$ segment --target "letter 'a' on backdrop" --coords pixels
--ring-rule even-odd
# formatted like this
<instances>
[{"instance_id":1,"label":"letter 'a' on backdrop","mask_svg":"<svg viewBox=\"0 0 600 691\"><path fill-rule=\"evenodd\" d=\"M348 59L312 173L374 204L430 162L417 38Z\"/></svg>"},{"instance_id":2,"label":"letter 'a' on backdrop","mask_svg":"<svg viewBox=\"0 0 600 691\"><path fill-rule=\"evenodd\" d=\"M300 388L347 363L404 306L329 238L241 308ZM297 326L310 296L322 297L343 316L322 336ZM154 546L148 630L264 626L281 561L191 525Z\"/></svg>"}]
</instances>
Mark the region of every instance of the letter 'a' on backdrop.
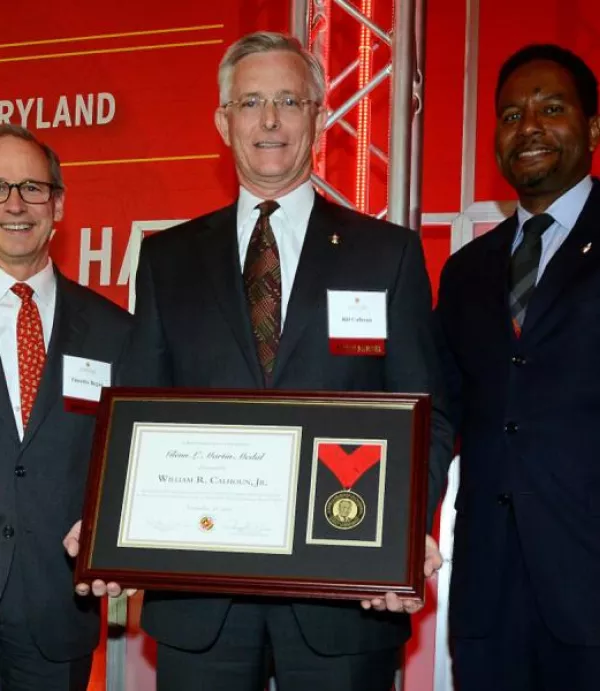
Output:
<instances>
[{"instance_id":1,"label":"letter 'a' on backdrop","mask_svg":"<svg viewBox=\"0 0 600 691\"><path fill-rule=\"evenodd\" d=\"M430 402L429 395L399 394L280 392L104 388L98 416L76 572L76 582L104 579L129 587L222 593L353 599L369 598L389 591L422 601L424 594L424 557Z\"/></svg>"}]
</instances>

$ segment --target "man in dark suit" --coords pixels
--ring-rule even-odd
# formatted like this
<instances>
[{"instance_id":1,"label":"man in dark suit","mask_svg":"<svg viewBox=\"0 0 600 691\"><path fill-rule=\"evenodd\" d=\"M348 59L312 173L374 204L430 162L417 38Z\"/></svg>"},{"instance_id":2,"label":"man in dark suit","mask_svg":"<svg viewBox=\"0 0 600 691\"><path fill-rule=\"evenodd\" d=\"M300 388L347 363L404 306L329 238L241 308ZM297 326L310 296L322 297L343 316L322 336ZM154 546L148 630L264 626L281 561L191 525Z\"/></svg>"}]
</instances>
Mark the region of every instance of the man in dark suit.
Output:
<instances>
[{"instance_id":1,"label":"man in dark suit","mask_svg":"<svg viewBox=\"0 0 600 691\"><path fill-rule=\"evenodd\" d=\"M587 65L573 53L552 45L530 45L509 58L500 71L496 92L496 157L503 175L518 193L517 213L484 236L473 241L448 260L441 279L438 312L447 347L445 356L453 413L461 440L461 478L458 496L449 612L456 675L460 691L590 691L598 688L600 676L600 363L600 183L590 177L593 152L600 136L596 79Z\"/></svg>"},{"instance_id":2,"label":"man in dark suit","mask_svg":"<svg viewBox=\"0 0 600 691\"><path fill-rule=\"evenodd\" d=\"M74 357L85 358L83 366L107 376L108 363L117 363L129 328L129 315L105 299L65 278L49 259L48 247L54 223L62 218L65 193L57 156L20 126L0 125L0 601L0 681L3 691L86 691L93 650L99 639L98 603L74 596L72 564L62 545L63 537L80 516L95 417L65 410L62 386L77 375ZM67 390L74 405L90 392Z\"/></svg>"},{"instance_id":3,"label":"man in dark suit","mask_svg":"<svg viewBox=\"0 0 600 691\"><path fill-rule=\"evenodd\" d=\"M437 393L438 379L430 319L430 290L418 235L332 204L315 194L310 182L312 145L325 123L323 72L318 62L293 39L279 34L261 33L242 38L227 51L220 68L221 105L216 112L216 124L226 144L232 148L241 191L235 204L144 240L137 275L135 327L125 380L138 385L260 389L269 388L344 391L404 391ZM143 627L158 640L158 689L165 691L201 689L251 691L264 688L265 649L271 645L279 691L298 691L307 689L389 691L397 663L397 648L409 636L409 620L402 612L414 606L390 594L362 603L314 602L147 592L144 600ZM331 354L329 348L327 290L377 292L387 315L387 354L382 357ZM431 472L431 510L442 485L450 452L451 432L435 398ZM429 576L441 561L434 542L428 539L426 572Z\"/></svg>"}]
</instances>

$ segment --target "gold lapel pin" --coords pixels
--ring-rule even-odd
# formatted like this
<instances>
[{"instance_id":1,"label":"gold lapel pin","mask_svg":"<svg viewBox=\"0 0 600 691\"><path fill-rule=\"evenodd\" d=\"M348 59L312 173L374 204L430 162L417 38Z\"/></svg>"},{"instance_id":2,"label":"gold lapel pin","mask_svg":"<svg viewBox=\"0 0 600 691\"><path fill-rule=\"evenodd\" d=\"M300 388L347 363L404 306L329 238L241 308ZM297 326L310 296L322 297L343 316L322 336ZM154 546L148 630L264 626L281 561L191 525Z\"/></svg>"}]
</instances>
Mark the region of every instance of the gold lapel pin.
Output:
<instances>
[{"instance_id":1,"label":"gold lapel pin","mask_svg":"<svg viewBox=\"0 0 600 691\"><path fill-rule=\"evenodd\" d=\"M329 236L329 240L331 244L335 245L339 245L341 241L341 240L340 236L336 233L332 234L334 235Z\"/></svg>"},{"instance_id":2,"label":"gold lapel pin","mask_svg":"<svg viewBox=\"0 0 600 691\"><path fill-rule=\"evenodd\" d=\"M588 242L583 248L582 246L582 252L583 254L587 254L590 250L592 246L592 242Z\"/></svg>"}]
</instances>

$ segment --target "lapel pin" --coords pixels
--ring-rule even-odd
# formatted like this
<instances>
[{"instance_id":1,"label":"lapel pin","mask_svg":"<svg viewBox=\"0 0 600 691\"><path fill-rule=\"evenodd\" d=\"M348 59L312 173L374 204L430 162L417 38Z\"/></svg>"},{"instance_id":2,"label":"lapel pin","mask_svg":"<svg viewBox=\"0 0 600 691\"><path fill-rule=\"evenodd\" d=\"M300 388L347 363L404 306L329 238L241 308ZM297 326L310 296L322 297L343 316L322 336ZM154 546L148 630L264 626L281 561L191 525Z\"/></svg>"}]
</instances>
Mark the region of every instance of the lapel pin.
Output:
<instances>
[{"instance_id":1,"label":"lapel pin","mask_svg":"<svg viewBox=\"0 0 600 691\"><path fill-rule=\"evenodd\" d=\"M591 248L592 246L592 242L588 242L582 249L582 253L585 254L587 254Z\"/></svg>"},{"instance_id":2,"label":"lapel pin","mask_svg":"<svg viewBox=\"0 0 600 691\"><path fill-rule=\"evenodd\" d=\"M336 233L332 234L334 235L329 236L329 240L332 245L339 245L341 241L341 240L340 236Z\"/></svg>"}]
</instances>

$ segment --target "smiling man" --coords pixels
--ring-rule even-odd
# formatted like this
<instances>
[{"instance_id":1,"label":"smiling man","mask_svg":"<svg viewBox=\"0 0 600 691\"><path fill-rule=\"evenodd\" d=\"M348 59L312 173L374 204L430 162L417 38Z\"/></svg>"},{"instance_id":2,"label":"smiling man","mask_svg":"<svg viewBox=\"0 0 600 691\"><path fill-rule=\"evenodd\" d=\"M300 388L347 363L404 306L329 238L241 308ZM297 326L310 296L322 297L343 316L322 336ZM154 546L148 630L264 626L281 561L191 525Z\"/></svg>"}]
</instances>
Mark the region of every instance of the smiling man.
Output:
<instances>
[{"instance_id":1,"label":"smiling man","mask_svg":"<svg viewBox=\"0 0 600 691\"><path fill-rule=\"evenodd\" d=\"M103 362L114 367L124 347L130 319L127 313L103 298L65 278L48 257L53 225L62 219L65 195L59 161L55 153L23 128L4 124L0 129L0 623L0 685L4 691L86 691L93 651L99 636L98 606L93 600L77 598L73 592L73 568L61 544L65 534L80 516L95 417L66 409L62 386L74 373L74 357L85 358L92 368ZM110 384L109 375L102 383Z\"/></svg>"},{"instance_id":2,"label":"smiling man","mask_svg":"<svg viewBox=\"0 0 600 691\"><path fill-rule=\"evenodd\" d=\"M318 61L289 36L264 32L244 37L227 50L219 70L220 103L215 116L216 126L232 152L240 185L237 203L143 240L137 277L135 326L127 373L129 384L209 388L430 392L434 393L430 517L443 482L451 451L451 433L439 401L439 376L431 326L430 290L418 235L408 230L341 208L315 193L310 181L312 148L326 121L324 74ZM409 635L408 611L415 607L390 593L363 603L212 596L151 592L145 594L143 625L158 641L157 681L159 691L257 691L264 689L267 653L272 654L279 691L389 691L397 664L397 648ZM386 355L335 354L330 350L327 305L328 289L352 305L359 291L368 291L385 306L385 318L378 327L386 344ZM429 538L425 571L428 576L442 563L433 541ZM95 583L93 592L102 593L102 584ZM299 528L295 540L304 539Z\"/></svg>"},{"instance_id":3,"label":"smiling man","mask_svg":"<svg viewBox=\"0 0 600 691\"><path fill-rule=\"evenodd\" d=\"M14 278L26 279L44 269L48 263L48 246L54 222L62 220L64 203L64 192L62 181L49 179L46 171L47 165L36 146L26 139L8 136L0 137L0 158L8 175L8 179L0 179L0 200L3 204L0 228L0 266L10 271ZM10 183L9 179L19 179L23 183Z\"/></svg>"},{"instance_id":4,"label":"smiling man","mask_svg":"<svg viewBox=\"0 0 600 691\"><path fill-rule=\"evenodd\" d=\"M461 479L458 493L450 603L450 622L458 687L462 691L589 691L597 689L600 676L600 428L598 416L600 405L600 183L590 176L593 154L600 136L597 81L589 67L575 54L554 45L532 45L510 57L500 71L496 92L496 157L502 173L515 190L519 201L515 215L450 258L443 272L437 310L447 346L444 359L456 424L461 438Z\"/></svg>"}]
</instances>

